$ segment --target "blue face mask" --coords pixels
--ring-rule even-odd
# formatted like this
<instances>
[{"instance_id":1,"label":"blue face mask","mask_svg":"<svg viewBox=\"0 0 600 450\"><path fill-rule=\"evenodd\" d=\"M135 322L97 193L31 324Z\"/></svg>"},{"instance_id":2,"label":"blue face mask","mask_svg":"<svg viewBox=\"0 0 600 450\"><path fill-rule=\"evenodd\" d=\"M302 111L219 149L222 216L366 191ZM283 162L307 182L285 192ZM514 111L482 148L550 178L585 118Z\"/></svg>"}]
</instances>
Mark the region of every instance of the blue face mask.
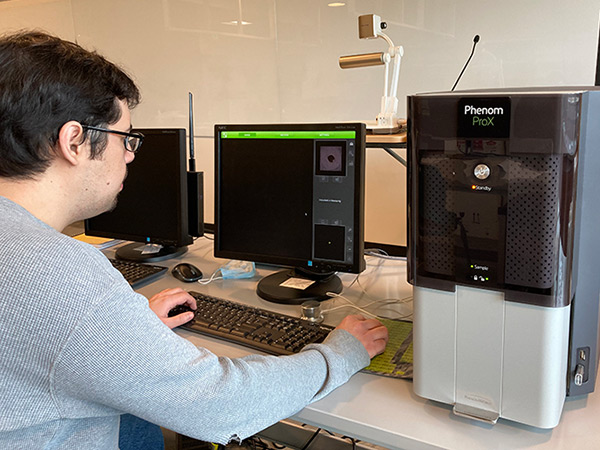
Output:
<instances>
[{"instance_id":1,"label":"blue face mask","mask_svg":"<svg viewBox=\"0 0 600 450\"><path fill-rule=\"evenodd\" d=\"M219 269L224 280L225 279L233 279L252 278L256 273L255 266L254 262L243 261L235 260L231 260Z\"/></svg>"}]
</instances>

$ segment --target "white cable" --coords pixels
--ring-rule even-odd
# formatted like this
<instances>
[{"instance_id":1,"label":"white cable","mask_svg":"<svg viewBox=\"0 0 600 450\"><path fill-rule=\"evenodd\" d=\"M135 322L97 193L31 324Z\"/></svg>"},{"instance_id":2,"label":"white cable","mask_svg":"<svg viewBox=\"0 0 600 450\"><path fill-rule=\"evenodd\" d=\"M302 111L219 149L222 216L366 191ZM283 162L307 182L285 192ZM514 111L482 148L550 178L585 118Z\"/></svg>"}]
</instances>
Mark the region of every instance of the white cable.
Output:
<instances>
[{"instance_id":1,"label":"white cable","mask_svg":"<svg viewBox=\"0 0 600 450\"><path fill-rule=\"evenodd\" d=\"M382 307L393 304L402 304L412 300L412 296L405 297L401 299L392 298L384 299L374 299L367 291L360 281L360 272L349 285L344 289L346 290L352 287L356 283L360 288L362 292L367 298L373 300L369 303L360 307L343 295L331 292L325 293L332 298L340 298L348 302L348 304L330 308L322 311L324 313L330 312L339 309L351 307L358 310L369 316L376 318L386 318L384 317L378 316L364 309L375 304L383 305ZM365 254L379 259L374 270L376 270L382 266L384 262L383 259L395 259L394 257L390 257L385 251L377 249L379 253L368 254L365 250ZM401 315L392 319L402 319L413 316L411 312L410 314Z\"/></svg>"},{"instance_id":2,"label":"white cable","mask_svg":"<svg viewBox=\"0 0 600 450\"><path fill-rule=\"evenodd\" d=\"M387 299L375 300L368 304L362 306L366 308L374 304L381 303L385 305L386 304L390 304L395 303L400 304L408 302L413 298L412 296L408 296L401 299L389 298Z\"/></svg>"},{"instance_id":3,"label":"white cable","mask_svg":"<svg viewBox=\"0 0 600 450\"><path fill-rule=\"evenodd\" d=\"M374 301L366 305L362 308L358 306L353 302L343 295L332 292L326 292L327 295L333 298L340 298L348 303L348 304L330 308L322 311L324 313L330 312L332 311L349 307L360 311L364 314L377 319L387 319L398 320L410 317L412 313L392 318L379 316L368 311L365 308L373 304L378 303L384 302L388 304L395 303L403 303L407 301L413 297L407 297L400 300L400 302L396 299L387 299Z\"/></svg>"},{"instance_id":4,"label":"white cable","mask_svg":"<svg viewBox=\"0 0 600 450\"><path fill-rule=\"evenodd\" d=\"M328 292L325 294L333 298L340 298L347 301L349 304L331 308L330 308L321 312L325 313L339 309L344 308L351 307L360 311L367 315L372 317L374 318L378 318L378 316L367 311L357 306L351 301L345 297L340 294L337 294L332 292Z\"/></svg>"},{"instance_id":5,"label":"white cable","mask_svg":"<svg viewBox=\"0 0 600 450\"><path fill-rule=\"evenodd\" d=\"M399 256L392 256L385 254L377 253L369 251L365 251L365 255L367 256L371 256L376 258L389 260L406 261L407 257Z\"/></svg>"},{"instance_id":6,"label":"white cable","mask_svg":"<svg viewBox=\"0 0 600 450\"><path fill-rule=\"evenodd\" d=\"M198 283L204 285L206 285L214 281L219 280L224 278L222 277L216 277L216 274L221 270L220 268L213 272L213 273L210 278L206 279L197 280Z\"/></svg>"}]
</instances>

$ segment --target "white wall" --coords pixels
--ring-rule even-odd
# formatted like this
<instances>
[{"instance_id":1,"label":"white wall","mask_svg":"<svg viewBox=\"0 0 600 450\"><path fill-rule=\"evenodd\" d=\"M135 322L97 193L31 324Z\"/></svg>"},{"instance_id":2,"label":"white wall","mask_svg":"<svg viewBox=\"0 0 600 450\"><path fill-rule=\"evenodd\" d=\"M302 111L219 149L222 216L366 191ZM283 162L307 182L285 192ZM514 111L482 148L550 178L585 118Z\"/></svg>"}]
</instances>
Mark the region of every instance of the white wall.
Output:
<instances>
[{"instance_id":1,"label":"white wall","mask_svg":"<svg viewBox=\"0 0 600 450\"><path fill-rule=\"evenodd\" d=\"M134 125L142 127L187 127L187 91L195 93L195 137L200 169L206 171L206 221L213 221L213 162L212 131L214 123L301 122L372 120L378 111L383 88L383 67L341 70L337 62L340 55L386 50L384 40L358 40L357 17L362 14L377 13L388 23L387 34L405 49L399 88L401 111L405 114L405 96L414 93L450 89L469 54L474 34L482 36L475 55L458 89L500 87L593 84L597 52L600 0L569 2L554 0L348 0L344 7L331 8L322 0L10 0L0 2L0 32L29 27L41 28L96 49L128 70L140 85L144 99L133 115ZM367 180L367 240L397 244L405 244L405 169L379 149L369 149ZM232 25L225 22L242 19L250 25Z\"/></svg>"},{"instance_id":2,"label":"white wall","mask_svg":"<svg viewBox=\"0 0 600 450\"><path fill-rule=\"evenodd\" d=\"M39 28L52 33L57 34L66 39L74 40L75 36L73 17L71 7L71 2L67 0L49 0L45 1L35 0L4 0L0 5L0 33L8 32L28 28Z\"/></svg>"}]
</instances>

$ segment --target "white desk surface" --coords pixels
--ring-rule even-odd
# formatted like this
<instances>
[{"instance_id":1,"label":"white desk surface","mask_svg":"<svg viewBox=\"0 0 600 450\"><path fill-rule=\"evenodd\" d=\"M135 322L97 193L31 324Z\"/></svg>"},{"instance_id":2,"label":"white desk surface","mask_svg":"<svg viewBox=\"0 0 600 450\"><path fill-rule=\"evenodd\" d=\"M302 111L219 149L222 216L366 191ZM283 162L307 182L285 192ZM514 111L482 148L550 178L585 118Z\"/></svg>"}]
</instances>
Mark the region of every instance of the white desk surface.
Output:
<instances>
[{"instance_id":1,"label":"white desk surface","mask_svg":"<svg viewBox=\"0 0 600 450\"><path fill-rule=\"evenodd\" d=\"M600 394L595 392L587 396L567 399L560 424L554 430L542 430L502 419L492 426L453 415L451 406L423 399L413 394L411 381L389 378L359 372L348 382L320 401L308 406L295 415L292 419L390 448L415 449L447 448L456 449L506 449L522 448L583 449L600 448ZM299 307L273 304L260 299L255 292L256 283L260 276L270 273L270 269L261 266L257 268L258 276L248 280L219 280L205 286L195 283L182 283L169 274L137 290L148 297L166 288L179 286L185 289L198 291L291 315L299 315ZM403 298L412 295L412 288L406 281L406 263L399 261L368 259L367 269L360 277L360 288L357 282L344 294L363 305L370 301L361 290L361 286L371 297L388 298ZM226 261L212 257L212 241L201 237L185 255L158 263L171 268L179 262L190 262L196 265L208 276ZM252 353L246 348L182 330L176 331L198 346L203 346L221 356L238 357ZM326 314L326 322L334 325L345 315L353 311L349 309ZM345 288L355 279L355 275L343 274L342 278ZM405 314L412 305L404 303L395 312ZM337 298L333 306L341 305L343 301Z\"/></svg>"}]
</instances>

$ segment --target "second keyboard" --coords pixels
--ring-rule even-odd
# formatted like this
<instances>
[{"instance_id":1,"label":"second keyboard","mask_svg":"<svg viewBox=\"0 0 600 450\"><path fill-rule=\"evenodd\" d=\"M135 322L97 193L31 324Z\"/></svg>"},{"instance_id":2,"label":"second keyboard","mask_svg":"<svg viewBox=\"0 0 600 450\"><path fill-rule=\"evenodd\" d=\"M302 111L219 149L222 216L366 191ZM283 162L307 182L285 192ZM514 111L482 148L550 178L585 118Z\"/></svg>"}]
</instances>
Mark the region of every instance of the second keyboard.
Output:
<instances>
[{"instance_id":1,"label":"second keyboard","mask_svg":"<svg viewBox=\"0 0 600 450\"><path fill-rule=\"evenodd\" d=\"M157 278L167 271L167 267L144 264L136 262L120 260L111 258L108 258L111 263L123 276L126 280L134 289Z\"/></svg>"}]
</instances>

